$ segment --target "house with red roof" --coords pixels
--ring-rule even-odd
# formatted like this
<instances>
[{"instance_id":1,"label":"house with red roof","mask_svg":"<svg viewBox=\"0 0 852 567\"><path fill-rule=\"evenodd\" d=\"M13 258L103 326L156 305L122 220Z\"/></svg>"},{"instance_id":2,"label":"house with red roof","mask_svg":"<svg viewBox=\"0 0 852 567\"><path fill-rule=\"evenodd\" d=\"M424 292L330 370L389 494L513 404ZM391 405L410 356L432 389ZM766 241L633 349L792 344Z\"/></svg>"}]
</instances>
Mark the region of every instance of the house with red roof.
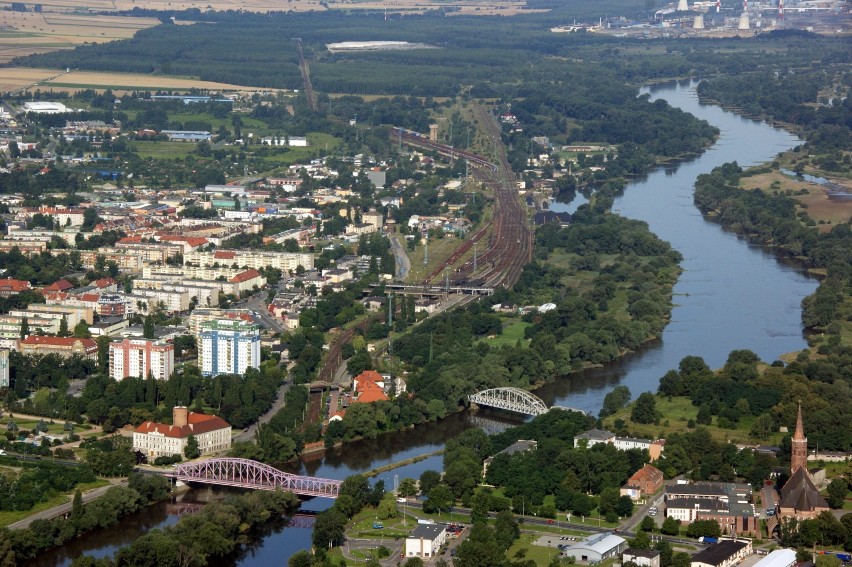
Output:
<instances>
[{"instance_id":1,"label":"house with red roof","mask_svg":"<svg viewBox=\"0 0 852 567\"><path fill-rule=\"evenodd\" d=\"M44 288L44 292L65 292L75 287L67 279L61 279Z\"/></svg>"},{"instance_id":2,"label":"house with red roof","mask_svg":"<svg viewBox=\"0 0 852 567\"><path fill-rule=\"evenodd\" d=\"M370 403L380 401L386 401L389 399L385 391L385 380L379 373L374 370L365 370L353 379L353 398L352 403Z\"/></svg>"},{"instance_id":3,"label":"house with red roof","mask_svg":"<svg viewBox=\"0 0 852 567\"><path fill-rule=\"evenodd\" d=\"M19 294L20 292L32 289L32 285L29 281L13 279L14 278L6 278L4 279L0 279L0 296L7 297Z\"/></svg>"},{"instance_id":4,"label":"house with red roof","mask_svg":"<svg viewBox=\"0 0 852 567\"><path fill-rule=\"evenodd\" d=\"M202 455L217 453L229 450L231 446L231 426L220 417L193 412L182 406L173 407L173 424L166 424L149 421L144 422L133 431L133 449L142 453L151 461L161 456L182 455L191 436L195 438Z\"/></svg>"},{"instance_id":5,"label":"house with red roof","mask_svg":"<svg viewBox=\"0 0 852 567\"><path fill-rule=\"evenodd\" d=\"M97 359L98 347L96 341L93 339L71 337L39 336L32 335L19 341L19 351L23 354L57 354L63 357L70 357L74 355L78 355L95 360Z\"/></svg>"},{"instance_id":6,"label":"house with red roof","mask_svg":"<svg viewBox=\"0 0 852 567\"><path fill-rule=\"evenodd\" d=\"M244 291L252 291L255 286L262 288L266 283L266 278L257 270L252 268L237 274L229 279L229 283L233 284L233 293L238 294L242 293Z\"/></svg>"}]
</instances>

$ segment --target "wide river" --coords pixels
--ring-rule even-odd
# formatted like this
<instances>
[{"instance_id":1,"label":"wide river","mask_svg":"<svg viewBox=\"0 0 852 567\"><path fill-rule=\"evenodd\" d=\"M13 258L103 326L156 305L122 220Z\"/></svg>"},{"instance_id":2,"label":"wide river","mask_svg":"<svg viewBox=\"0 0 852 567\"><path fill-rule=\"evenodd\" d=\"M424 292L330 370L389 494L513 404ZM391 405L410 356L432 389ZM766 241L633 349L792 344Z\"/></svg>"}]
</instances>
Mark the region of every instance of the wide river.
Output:
<instances>
[{"instance_id":1,"label":"wide river","mask_svg":"<svg viewBox=\"0 0 852 567\"><path fill-rule=\"evenodd\" d=\"M684 273L675 287L675 309L661 339L614 365L573 375L536 392L547 402L597 413L607 392L616 384L628 385L634 396L657 387L658 379L687 355L701 355L712 368L722 366L730 350L748 348L767 361L807 346L802 333L800 301L817 287L817 282L790 264L703 219L691 200L695 178L726 162L736 161L743 167L771 161L775 155L800 143L796 137L763 123L748 120L714 106L699 104L692 82L646 88L652 99L662 99L718 127L722 133L717 143L697 157L657 169L644 178L630 183L613 208L623 216L647 221L651 230L684 255ZM440 449L446 441L470 426L506 427L496 419L459 414L441 422L393 436L348 445L345 450L306 460L294 472L329 478L341 478ZM105 557L150 529L177 522L175 505L162 503L123 520L119 526L91 534L40 557L32 566L67 565L80 554ZM297 550L310 548L311 528L275 527L231 563L242 566L282 564ZM441 456L434 456L381 475L387 488L393 488L394 476L417 478L424 469L441 470ZM182 498L184 502L203 502L221 491L193 490ZM303 503L302 510L319 511L331 504L320 498ZM554 204L553 211L565 210Z\"/></svg>"}]
</instances>

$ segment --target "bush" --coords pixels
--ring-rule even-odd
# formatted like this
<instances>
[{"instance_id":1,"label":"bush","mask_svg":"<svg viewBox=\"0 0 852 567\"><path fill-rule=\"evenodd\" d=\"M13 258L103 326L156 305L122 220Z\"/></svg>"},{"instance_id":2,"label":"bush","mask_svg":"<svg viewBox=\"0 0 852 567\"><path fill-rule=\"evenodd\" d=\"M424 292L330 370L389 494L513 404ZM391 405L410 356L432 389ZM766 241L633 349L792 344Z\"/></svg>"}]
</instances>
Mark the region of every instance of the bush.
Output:
<instances>
[{"instance_id":1,"label":"bush","mask_svg":"<svg viewBox=\"0 0 852 567\"><path fill-rule=\"evenodd\" d=\"M177 454L176 455L166 456L161 456L156 458L153 463L156 466L165 466L181 462L183 460L181 455Z\"/></svg>"}]
</instances>

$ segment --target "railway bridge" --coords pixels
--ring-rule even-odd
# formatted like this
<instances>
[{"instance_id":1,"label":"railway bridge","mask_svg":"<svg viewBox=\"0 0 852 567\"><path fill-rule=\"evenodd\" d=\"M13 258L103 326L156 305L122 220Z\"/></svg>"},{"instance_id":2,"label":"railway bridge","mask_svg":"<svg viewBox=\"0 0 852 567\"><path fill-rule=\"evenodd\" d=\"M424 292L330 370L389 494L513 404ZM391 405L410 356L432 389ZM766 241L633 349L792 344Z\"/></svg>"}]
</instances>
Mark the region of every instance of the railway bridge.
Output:
<instances>
[{"instance_id":1,"label":"railway bridge","mask_svg":"<svg viewBox=\"0 0 852 567\"><path fill-rule=\"evenodd\" d=\"M279 489L303 496L331 498L337 498L342 481L289 474L254 460L237 458L215 458L180 464L164 476L180 481L273 491Z\"/></svg>"},{"instance_id":2,"label":"railway bridge","mask_svg":"<svg viewBox=\"0 0 852 567\"><path fill-rule=\"evenodd\" d=\"M582 410L567 407L557 406L548 407L539 397L525 390L513 387L499 387L480 391L468 397L469 401L481 406L487 406L533 416L543 415L553 409L579 412L585 414Z\"/></svg>"}]
</instances>

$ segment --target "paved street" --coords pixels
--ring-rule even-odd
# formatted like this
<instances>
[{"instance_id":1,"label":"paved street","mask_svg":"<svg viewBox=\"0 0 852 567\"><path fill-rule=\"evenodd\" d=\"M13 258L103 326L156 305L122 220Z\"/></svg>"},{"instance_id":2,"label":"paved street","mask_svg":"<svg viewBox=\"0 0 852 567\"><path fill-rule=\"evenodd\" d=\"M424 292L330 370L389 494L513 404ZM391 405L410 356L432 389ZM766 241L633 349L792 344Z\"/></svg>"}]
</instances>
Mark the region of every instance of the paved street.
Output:
<instances>
[{"instance_id":1,"label":"paved street","mask_svg":"<svg viewBox=\"0 0 852 567\"><path fill-rule=\"evenodd\" d=\"M24 519L9 525L8 529L23 529L28 527L34 520L41 519L51 519L65 514L71 511L73 503L73 497L69 497L68 502L55 506L32 515ZM84 504L103 495L108 490L113 486L121 485L126 486L128 480L124 479L121 480L115 479L110 481L110 485L97 488L83 493L82 498Z\"/></svg>"},{"instance_id":2,"label":"paved street","mask_svg":"<svg viewBox=\"0 0 852 567\"><path fill-rule=\"evenodd\" d=\"M286 330L282 321L270 315L266 309L267 305L265 301L266 297L266 292L256 294L248 299L246 301L242 307L251 311L254 320L268 330L274 333L276 332L280 333Z\"/></svg>"}]
</instances>

